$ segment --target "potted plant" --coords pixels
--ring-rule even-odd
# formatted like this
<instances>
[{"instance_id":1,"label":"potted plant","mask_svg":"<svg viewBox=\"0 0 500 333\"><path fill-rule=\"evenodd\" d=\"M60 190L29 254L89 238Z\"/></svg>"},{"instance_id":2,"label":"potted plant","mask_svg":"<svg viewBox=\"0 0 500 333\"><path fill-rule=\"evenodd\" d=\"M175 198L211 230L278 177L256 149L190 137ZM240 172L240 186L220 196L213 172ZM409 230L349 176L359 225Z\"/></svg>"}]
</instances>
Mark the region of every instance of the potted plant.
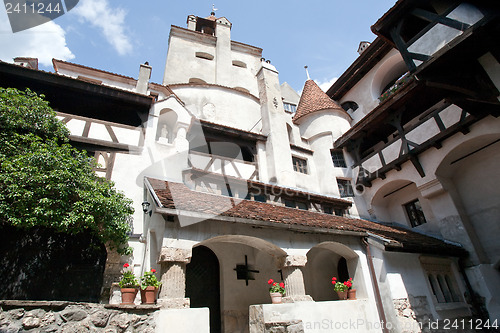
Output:
<instances>
[{"instance_id":1,"label":"potted plant","mask_svg":"<svg viewBox=\"0 0 500 333\"><path fill-rule=\"evenodd\" d=\"M356 289L353 288L353 281L351 277L347 282L351 283L350 284L348 290L348 299L352 300L356 300Z\"/></svg>"},{"instance_id":2,"label":"potted plant","mask_svg":"<svg viewBox=\"0 0 500 333\"><path fill-rule=\"evenodd\" d=\"M133 305L136 295L138 291L139 284L128 263L125 263L123 266L122 277L119 283L121 290L122 301L121 305Z\"/></svg>"},{"instance_id":3,"label":"potted plant","mask_svg":"<svg viewBox=\"0 0 500 333\"><path fill-rule=\"evenodd\" d=\"M282 298L285 294L285 286L283 282L280 282L279 284L272 279L268 279L268 283L270 286L269 292L270 292L271 299L273 304L278 304L282 302Z\"/></svg>"},{"instance_id":4,"label":"potted plant","mask_svg":"<svg viewBox=\"0 0 500 333\"><path fill-rule=\"evenodd\" d=\"M334 289L337 293L338 296L340 300L346 300L348 295L348 289L352 287L352 278L349 278L349 280L343 282L337 281L337 277L333 277L332 280L332 284L334 285Z\"/></svg>"},{"instance_id":5,"label":"potted plant","mask_svg":"<svg viewBox=\"0 0 500 333\"><path fill-rule=\"evenodd\" d=\"M141 302L144 304L154 304L156 300L158 289L161 284L157 279L155 275L156 271L154 268L149 271L144 273L144 274L141 278Z\"/></svg>"}]
</instances>

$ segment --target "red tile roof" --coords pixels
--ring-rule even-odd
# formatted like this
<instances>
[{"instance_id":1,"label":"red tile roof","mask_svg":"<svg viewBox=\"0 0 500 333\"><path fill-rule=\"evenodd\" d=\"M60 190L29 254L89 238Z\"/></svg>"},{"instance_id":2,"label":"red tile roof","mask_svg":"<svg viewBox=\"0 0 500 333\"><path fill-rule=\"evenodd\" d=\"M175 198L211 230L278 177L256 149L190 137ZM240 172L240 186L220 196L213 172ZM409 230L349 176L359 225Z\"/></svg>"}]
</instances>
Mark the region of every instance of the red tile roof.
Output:
<instances>
[{"instance_id":1,"label":"red tile roof","mask_svg":"<svg viewBox=\"0 0 500 333\"><path fill-rule=\"evenodd\" d=\"M441 254L456 256L466 255L465 249L436 238L421 234L402 227L382 224L365 220L349 218L281 206L265 203L229 197L190 190L187 186L181 183L170 182L151 178L146 178L163 208L226 217L238 218L271 223L278 225L284 225L311 228L312 233L315 229L335 230L341 232L355 232L360 234L372 234L377 235L387 240L386 249L393 251Z\"/></svg>"},{"instance_id":2,"label":"red tile roof","mask_svg":"<svg viewBox=\"0 0 500 333\"><path fill-rule=\"evenodd\" d=\"M297 110L293 118L293 122L295 123L301 118L307 115L317 111L329 109L333 109L338 110L346 114L345 110L324 93L321 89L313 80L309 79L305 83L301 97L298 105Z\"/></svg>"}]
</instances>

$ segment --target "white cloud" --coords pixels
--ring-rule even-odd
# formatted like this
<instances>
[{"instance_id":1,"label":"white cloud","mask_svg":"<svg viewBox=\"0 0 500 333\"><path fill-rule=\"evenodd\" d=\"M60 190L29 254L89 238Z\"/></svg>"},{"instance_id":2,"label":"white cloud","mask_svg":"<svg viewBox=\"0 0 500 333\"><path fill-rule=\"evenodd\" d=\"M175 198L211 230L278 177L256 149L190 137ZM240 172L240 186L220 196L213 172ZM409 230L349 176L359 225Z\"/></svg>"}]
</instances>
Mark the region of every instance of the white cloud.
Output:
<instances>
[{"instance_id":1,"label":"white cloud","mask_svg":"<svg viewBox=\"0 0 500 333\"><path fill-rule=\"evenodd\" d=\"M18 57L31 57L38 58L40 64L49 67L52 65L52 58L64 60L69 60L75 57L66 44L65 31L57 24L52 21L46 23L24 31L13 33L10 26L6 12L0 10L0 60L8 62L13 62L13 58Z\"/></svg>"},{"instance_id":2,"label":"white cloud","mask_svg":"<svg viewBox=\"0 0 500 333\"><path fill-rule=\"evenodd\" d=\"M339 77L335 77L331 79L326 79L323 81L314 80L323 91L326 92L338 78Z\"/></svg>"},{"instance_id":3,"label":"white cloud","mask_svg":"<svg viewBox=\"0 0 500 333\"><path fill-rule=\"evenodd\" d=\"M119 8L111 8L107 0L81 0L75 8L70 13L75 14L84 21L89 23L93 26L102 30L102 32L107 41L111 44L120 55L128 54L132 49L132 44L128 37L125 34L125 21L126 11Z\"/></svg>"}]
</instances>

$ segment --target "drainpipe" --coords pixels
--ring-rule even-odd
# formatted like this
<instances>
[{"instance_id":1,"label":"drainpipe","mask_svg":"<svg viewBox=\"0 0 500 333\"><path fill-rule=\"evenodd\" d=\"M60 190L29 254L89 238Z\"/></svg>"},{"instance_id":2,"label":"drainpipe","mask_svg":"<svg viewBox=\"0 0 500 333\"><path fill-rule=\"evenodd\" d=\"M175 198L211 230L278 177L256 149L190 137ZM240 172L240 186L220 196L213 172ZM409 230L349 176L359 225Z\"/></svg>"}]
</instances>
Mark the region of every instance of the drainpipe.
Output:
<instances>
[{"instance_id":1,"label":"drainpipe","mask_svg":"<svg viewBox=\"0 0 500 333\"><path fill-rule=\"evenodd\" d=\"M382 303L381 294L380 296L380 291L373 263L373 258L371 252L370 246L367 241L366 238L362 238L362 242L365 246L366 250L366 254L368 261L372 283L374 287L376 303L379 315L380 322L383 323L382 328L384 333L389 333L387 326L387 322L384 309Z\"/></svg>"}]
</instances>

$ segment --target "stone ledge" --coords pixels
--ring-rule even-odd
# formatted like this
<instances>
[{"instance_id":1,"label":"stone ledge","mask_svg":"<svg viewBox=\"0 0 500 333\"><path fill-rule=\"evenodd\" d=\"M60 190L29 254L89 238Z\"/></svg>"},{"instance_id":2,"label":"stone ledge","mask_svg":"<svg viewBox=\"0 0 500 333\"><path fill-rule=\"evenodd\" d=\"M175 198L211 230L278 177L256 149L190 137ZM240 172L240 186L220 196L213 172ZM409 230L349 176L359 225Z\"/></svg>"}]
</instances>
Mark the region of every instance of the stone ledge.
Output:
<instances>
[{"instance_id":1,"label":"stone ledge","mask_svg":"<svg viewBox=\"0 0 500 333\"><path fill-rule=\"evenodd\" d=\"M158 310L162 307L161 306L156 304L137 304L131 305L111 304L105 304L104 307L106 309L128 310L141 311L154 311Z\"/></svg>"},{"instance_id":2,"label":"stone ledge","mask_svg":"<svg viewBox=\"0 0 500 333\"><path fill-rule=\"evenodd\" d=\"M74 304L83 304L81 303L65 301L44 301L22 300L0 300L0 306L5 309L22 307L27 308L44 308L63 309L68 306Z\"/></svg>"}]
</instances>

